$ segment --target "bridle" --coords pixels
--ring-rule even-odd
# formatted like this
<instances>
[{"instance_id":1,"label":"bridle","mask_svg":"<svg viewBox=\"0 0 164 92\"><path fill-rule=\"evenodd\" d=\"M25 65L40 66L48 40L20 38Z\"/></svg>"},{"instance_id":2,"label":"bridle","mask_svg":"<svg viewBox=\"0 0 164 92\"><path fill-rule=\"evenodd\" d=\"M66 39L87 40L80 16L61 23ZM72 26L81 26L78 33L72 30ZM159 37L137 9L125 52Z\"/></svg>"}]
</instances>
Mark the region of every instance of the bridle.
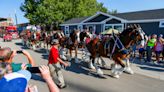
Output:
<instances>
[{"instance_id":1,"label":"bridle","mask_svg":"<svg viewBox=\"0 0 164 92\"><path fill-rule=\"evenodd\" d=\"M133 45L140 43L140 39L139 41L138 38L135 37L139 35L141 36L141 41L145 39L144 38L143 33L144 33L142 29L140 27L135 29L134 29L129 33L129 37L131 41L133 41L134 44L130 45L130 47L126 48L125 47L119 37L113 33L112 36L113 34L113 39L115 43L114 44L113 50L112 51L112 55L114 52L116 47L116 45L119 50L119 52L126 50L126 51L130 51L130 49L131 49ZM129 30L130 30L130 29L129 28ZM136 33L137 32L139 33Z\"/></svg>"}]
</instances>

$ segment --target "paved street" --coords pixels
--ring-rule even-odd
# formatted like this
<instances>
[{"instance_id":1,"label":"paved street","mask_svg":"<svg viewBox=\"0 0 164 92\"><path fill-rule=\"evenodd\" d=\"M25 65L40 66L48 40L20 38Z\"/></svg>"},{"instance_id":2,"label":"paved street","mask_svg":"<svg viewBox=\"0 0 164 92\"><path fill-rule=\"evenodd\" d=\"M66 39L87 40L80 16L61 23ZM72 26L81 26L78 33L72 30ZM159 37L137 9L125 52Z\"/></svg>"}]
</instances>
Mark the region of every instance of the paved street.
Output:
<instances>
[{"instance_id":1,"label":"paved street","mask_svg":"<svg viewBox=\"0 0 164 92\"><path fill-rule=\"evenodd\" d=\"M136 68L135 67L137 66L135 63L133 67L135 68L134 70L138 73L137 74L131 75L125 74L121 75L120 79L115 79L110 76L111 73L110 70L103 70L105 75L101 78L95 75L94 70L93 71L89 71L86 67L86 65L85 63L81 63L80 65L72 63L71 67L67 68L67 70L63 70L64 75L66 82L68 85L69 86L65 89L62 89L61 92L164 92L164 80L163 82L162 77L160 78L154 78L146 76L143 74ZM26 49L32 56L36 62L36 63L39 67L39 65L47 64L47 56L45 55L45 51L43 50L34 51L29 49ZM48 92L48 89L46 84L41 78L39 75L40 74L33 74L33 78L31 79L30 84L37 85L39 92ZM15 40L11 42L5 42L5 43L0 40L0 46L5 47L10 47L17 50L23 49L20 40ZM22 55L17 55L14 59L15 62L27 62L27 59ZM163 68L159 68L161 69L160 73L162 74L164 72ZM154 74L158 71L152 71ZM144 72L147 73L147 71Z\"/></svg>"}]
</instances>

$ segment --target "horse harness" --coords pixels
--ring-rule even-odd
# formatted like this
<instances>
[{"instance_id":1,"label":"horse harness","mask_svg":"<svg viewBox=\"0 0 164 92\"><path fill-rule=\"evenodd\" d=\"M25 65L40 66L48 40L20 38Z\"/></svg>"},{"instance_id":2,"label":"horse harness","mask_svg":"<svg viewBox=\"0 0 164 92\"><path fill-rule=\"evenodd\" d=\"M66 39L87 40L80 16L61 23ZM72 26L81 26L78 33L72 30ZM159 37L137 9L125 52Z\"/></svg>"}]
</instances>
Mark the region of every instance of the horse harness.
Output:
<instances>
[{"instance_id":1,"label":"horse harness","mask_svg":"<svg viewBox=\"0 0 164 92\"><path fill-rule=\"evenodd\" d=\"M130 48L125 48L125 47L121 41L118 36L113 33L112 35L113 35L112 39L114 40L114 46L112 50L111 56L112 56L116 48L116 46L117 46L119 50L117 51L120 52L122 54L128 54L130 52Z\"/></svg>"}]
</instances>

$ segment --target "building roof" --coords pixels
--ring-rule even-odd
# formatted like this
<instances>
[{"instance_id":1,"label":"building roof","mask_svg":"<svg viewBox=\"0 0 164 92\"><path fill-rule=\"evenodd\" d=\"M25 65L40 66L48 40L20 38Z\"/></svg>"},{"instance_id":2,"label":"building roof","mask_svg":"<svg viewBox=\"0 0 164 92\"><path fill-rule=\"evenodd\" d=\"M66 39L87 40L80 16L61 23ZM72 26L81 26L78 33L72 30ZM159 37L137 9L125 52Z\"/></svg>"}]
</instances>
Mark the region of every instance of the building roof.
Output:
<instances>
[{"instance_id":1,"label":"building roof","mask_svg":"<svg viewBox=\"0 0 164 92\"><path fill-rule=\"evenodd\" d=\"M149 10L141 11L131 12L123 13L113 14L114 16L122 18L128 20L139 20L154 19L164 19L164 9L157 9L155 10Z\"/></svg>"},{"instance_id":2,"label":"building roof","mask_svg":"<svg viewBox=\"0 0 164 92\"><path fill-rule=\"evenodd\" d=\"M8 20L6 18L0 18L0 21Z\"/></svg>"},{"instance_id":3,"label":"building roof","mask_svg":"<svg viewBox=\"0 0 164 92\"><path fill-rule=\"evenodd\" d=\"M79 23L88 18L89 17L82 17L80 18L73 18L69 20L64 22L63 24L70 24Z\"/></svg>"},{"instance_id":4,"label":"building roof","mask_svg":"<svg viewBox=\"0 0 164 92\"><path fill-rule=\"evenodd\" d=\"M132 12L122 13L114 14L111 16L115 16L115 17L129 21L142 20L147 20L160 19L164 19L164 9L157 9L155 10L148 10L140 11ZM89 18L89 17L84 17L80 18L74 18L67 21L62 24L72 24L79 23L83 21L88 18ZM104 15L110 15L105 13L104 13L100 13ZM94 16L96 15L92 15ZM91 16L92 17L91 15L90 18Z\"/></svg>"}]
</instances>

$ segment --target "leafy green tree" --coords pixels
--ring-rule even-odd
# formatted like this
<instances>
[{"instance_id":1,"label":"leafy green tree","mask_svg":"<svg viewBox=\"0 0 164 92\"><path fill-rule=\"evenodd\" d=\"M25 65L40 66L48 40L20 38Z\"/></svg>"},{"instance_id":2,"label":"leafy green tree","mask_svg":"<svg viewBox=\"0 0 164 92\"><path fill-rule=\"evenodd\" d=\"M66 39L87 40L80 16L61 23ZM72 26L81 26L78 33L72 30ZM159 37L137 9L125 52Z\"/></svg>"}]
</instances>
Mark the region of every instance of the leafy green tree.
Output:
<instances>
[{"instance_id":1,"label":"leafy green tree","mask_svg":"<svg viewBox=\"0 0 164 92\"><path fill-rule=\"evenodd\" d=\"M67 20L71 19L72 18L79 17L90 16L94 14L98 11L106 12L106 14L108 10L104 7L102 3L99 3L95 0L25 0L25 2L21 5L20 9L24 12L25 12L25 17L29 19L30 23L35 24L37 24L47 26L55 25L55 27L56 29L59 25L60 24Z\"/></svg>"}]
</instances>

